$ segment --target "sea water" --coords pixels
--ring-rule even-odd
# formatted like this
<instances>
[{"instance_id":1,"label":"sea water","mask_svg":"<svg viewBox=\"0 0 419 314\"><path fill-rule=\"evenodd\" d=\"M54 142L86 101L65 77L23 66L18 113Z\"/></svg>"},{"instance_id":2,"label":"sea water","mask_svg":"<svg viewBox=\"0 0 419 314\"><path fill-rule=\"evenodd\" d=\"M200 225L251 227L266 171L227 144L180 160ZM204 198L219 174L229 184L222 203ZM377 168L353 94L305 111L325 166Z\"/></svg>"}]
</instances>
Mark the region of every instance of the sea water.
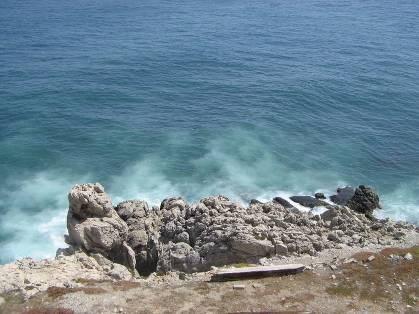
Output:
<instances>
[{"instance_id":1,"label":"sea water","mask_svg":"<svg viewBox=\"0 0 419 314\"><path fill-rule=\"evenodd\" d=\"M191 202L211 194L223 194L244 204L252 198L268 200L277 195L313 194L316 190L330 194L339 186L364 184L373 186L380 193L383 209L378 215L419 222L419 2L415 0L288 1L270 0L91 0L1 0L0 8L0 262L4 263L25 256L42 257L53 256L57 247L62 246L66 229L67 193L73 184L85 182L101 182L115 203L125 199L143 199L156 205L165 197L181 195Z\"/></svg>"}]
</instances>

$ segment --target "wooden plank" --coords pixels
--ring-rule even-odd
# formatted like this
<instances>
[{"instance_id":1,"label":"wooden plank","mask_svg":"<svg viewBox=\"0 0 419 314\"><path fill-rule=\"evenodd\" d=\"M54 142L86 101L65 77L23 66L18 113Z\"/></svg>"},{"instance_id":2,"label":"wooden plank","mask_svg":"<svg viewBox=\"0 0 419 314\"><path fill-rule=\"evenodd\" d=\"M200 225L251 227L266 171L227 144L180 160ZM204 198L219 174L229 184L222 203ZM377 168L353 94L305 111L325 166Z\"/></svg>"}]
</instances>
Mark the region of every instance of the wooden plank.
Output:
<instances>
[{"instance_id":1,"label":"wooden plank","mask_svg":"<svg viewBox=\"0 0 419 314\"><path fill-rule=\"evenodd\" d=\"M305 266L302 264L284 264L286 265L264 266L246 267L240 268L220 269L213 275L211 279L212 281L235 280L250 278L264 277L269 276L279 276L295 274L299 273L304 271Z\"/></svg>"}]
</instances>

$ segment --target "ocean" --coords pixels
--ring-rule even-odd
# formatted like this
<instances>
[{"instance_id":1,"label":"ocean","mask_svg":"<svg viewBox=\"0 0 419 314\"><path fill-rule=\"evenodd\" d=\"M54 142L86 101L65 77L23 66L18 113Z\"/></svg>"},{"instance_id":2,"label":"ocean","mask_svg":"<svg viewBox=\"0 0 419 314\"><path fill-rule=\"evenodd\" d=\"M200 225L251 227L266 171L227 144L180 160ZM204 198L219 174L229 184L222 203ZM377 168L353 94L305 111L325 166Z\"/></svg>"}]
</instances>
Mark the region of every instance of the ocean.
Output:
<instances>
[{"instance_id":1,"label":"ocean","mask_svg":"<svg viewBox=\"0 0 419 314\"><path fill-rule=\"evenodd\" d=\"M419 223L419 2L415 0L286 1L272 0L141 0L60 1L46 0L1 0L0 8L0 264L25 256L38 258L54 256L56 248L63 246L63 235L66 231L67 193L75 183L101 182L116 204L121 200L139 198L157 205L164 197L181 195L191 202L212 194L223 194L244 204L253 198L268 200L273 197L324 192L330 195L339 186L364 184L373 186L379 193L383 209L378 212L379 216Z\"/></svg>"}]
</instances>

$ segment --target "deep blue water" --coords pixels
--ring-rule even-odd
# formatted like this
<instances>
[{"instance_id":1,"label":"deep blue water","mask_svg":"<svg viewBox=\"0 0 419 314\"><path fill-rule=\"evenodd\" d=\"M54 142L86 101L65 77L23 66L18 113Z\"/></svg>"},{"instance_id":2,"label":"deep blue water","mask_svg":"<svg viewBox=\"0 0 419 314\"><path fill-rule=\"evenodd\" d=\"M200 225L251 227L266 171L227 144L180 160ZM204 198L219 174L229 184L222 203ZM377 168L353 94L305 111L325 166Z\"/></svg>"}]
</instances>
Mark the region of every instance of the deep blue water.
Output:
<instances>
[{"instance_id":1,"label":"deep blue water","mask_svg":"<svg viewBox=\"0 0 419 314\"><path fill-rule=\"evenodd\" d=\"M101 182L116 201L127 198L142 198L154 203L170 195L182 195L191 201L210 194L221 193L241 201L256 197L267 199L273 196L322 191L330 193L339 185L369 184L375 187L382 197L384 210L378 214L419 222L419 2L415 0L288 1L270 0L174 0L108 1L1 0L0 8L0 263L27 255L38 257L53 255L65 232L66 194L73 184L88 181Z\"/></svg>"}]
</instances>

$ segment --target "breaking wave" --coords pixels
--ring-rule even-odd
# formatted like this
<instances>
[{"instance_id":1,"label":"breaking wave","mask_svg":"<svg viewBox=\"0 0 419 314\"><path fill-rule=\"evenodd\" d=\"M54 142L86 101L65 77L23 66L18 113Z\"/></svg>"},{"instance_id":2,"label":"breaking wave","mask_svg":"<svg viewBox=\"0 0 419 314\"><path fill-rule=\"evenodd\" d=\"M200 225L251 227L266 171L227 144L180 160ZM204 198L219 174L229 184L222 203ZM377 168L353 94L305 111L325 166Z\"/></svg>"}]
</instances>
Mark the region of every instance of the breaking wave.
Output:
<instances>
[{"instance_id":1,"label":"breaking wave","mask_svg":"<svg viewBox=\"0 0 419 314\"><path fill-rule=\"evenodd\" d=\"M248 134L234 135L208 142L206 152L199 157L185 162L181 171L173 173L173 164L165 161L161 156L148 156L139 161L127 166L122 172L100 180L93 174L70 174L64 171L51 170L35 174L25 179L11 183L1 191L0 207L5 209L0 216L1 264L26 256L40 258L54 256L56 248L64 246L63 235L66 231L67 193L75 183L101 181L115 204L125 199L142 199L157 205L163 199L169 196L181 195L189 201L196 201L205 196L219 194L225 195L236 201L247 204L252 197L266 202L276 196L288 197L294 195L313 195L316 191L331 195L336 187L364 182L347 182L340 180L340 176L330 170L305 169L301 170L290 167L274 154L269 152L261 141ZM404 219L417 223L419 216L419 199L413 188L419 184L410 183L397 186L393 190L383 191L379 189L384 209L377 215L400 219Z\"/></svg>"}]
</instances>

